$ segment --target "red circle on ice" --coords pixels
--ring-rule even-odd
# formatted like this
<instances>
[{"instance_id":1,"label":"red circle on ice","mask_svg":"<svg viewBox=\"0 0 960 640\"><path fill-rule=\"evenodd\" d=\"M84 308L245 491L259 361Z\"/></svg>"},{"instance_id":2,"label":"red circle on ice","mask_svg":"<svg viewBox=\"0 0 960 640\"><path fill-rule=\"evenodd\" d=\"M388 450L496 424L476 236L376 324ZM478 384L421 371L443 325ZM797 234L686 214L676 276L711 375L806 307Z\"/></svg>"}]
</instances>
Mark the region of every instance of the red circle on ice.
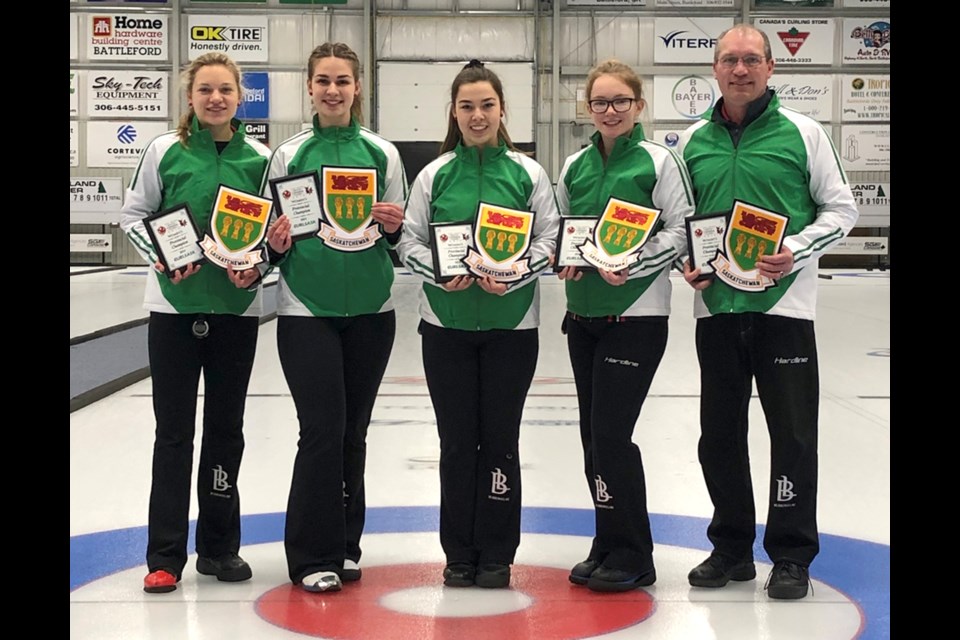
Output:
<instances>
[{"instance_id":1,"label":"red circle on ice","mask_svg":"<svg viewBox=\"0 0 960 640\"><path fill-rule=\"evenodd\" d=\"M568 570L515 564L512 569L511 589L527 595L533 601L526 608L502 614L461 617L441 617L397 612L381 605L381 598L397 591L421 587L456 588L442 587L442 564L407 564L364 567L362 581L344 584L343 591L326 594L310 593L292 584L280 586L263 594L255 603L255 611L261 618L279 627L303 634L339 640L386 640L430 637L436 640L500 640L504 638L533 637L543 640L569 640L603 634L634 625L648 618L654 612L654 600L646 591L639 589L621 593L596 593L568 582ZM469 597L469 589L456 589L457 593Z\"/></svg>"}]
</instances>

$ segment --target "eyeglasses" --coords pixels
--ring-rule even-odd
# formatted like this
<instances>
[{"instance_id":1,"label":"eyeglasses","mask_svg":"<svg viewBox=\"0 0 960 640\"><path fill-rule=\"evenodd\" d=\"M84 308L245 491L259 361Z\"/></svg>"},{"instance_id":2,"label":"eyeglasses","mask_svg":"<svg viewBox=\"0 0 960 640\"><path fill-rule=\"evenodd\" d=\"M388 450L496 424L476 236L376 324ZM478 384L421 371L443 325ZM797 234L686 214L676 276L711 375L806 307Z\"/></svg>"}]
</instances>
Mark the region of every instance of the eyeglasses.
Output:
<instances>
[{"instance_id":1,"label":"eyeglasses","mask_svg":"<svg viewBox=\"0 0 960 640\"><path fill-rule=\"evenodd\" d=\"M605 113L611 104L615 112L620 113L628 111L636 100L633 98L617 98L613 100L596 99L588 101L590 111L597 114Z\"/></svg>"},{"instance_id":2,"label":"eyeglasses","mask_svg":"<svg viewBox=\"0 0 960 640\"><path fill-rule=\"evenodd\" d=\"M738 62L742 61L745 67L750 68L755 68L765 61L765 57L753 54L740 57L729 55L721 57L718 61L721 67L725 69L732 70L737 66Z\"/></svg>"}]
</instances>

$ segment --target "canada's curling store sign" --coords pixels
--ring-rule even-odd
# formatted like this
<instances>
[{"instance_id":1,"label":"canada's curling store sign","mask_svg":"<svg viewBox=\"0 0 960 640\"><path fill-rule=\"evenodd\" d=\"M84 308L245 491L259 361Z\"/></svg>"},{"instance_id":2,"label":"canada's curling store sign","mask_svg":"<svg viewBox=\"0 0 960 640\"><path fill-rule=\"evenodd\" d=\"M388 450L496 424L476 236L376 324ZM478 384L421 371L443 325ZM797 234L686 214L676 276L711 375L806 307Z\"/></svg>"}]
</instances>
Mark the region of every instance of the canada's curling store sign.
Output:
<instances>
[{"instance_id":1,"label":"canada's curling store sign","mask_svg":"<svg viewBox=\"0 0 960 640\"><path fill-rule=\"evenodd\" d=\"M266 16L259 16L192 15L189 21L189 58L194 59L208 52L224 52L237 61L254 62L266 62L268 58L268 33Z\"/></svg>"},{"instance_id":2,"label":"canada's curling store sign","mask_svg":"<svg viewBox=\"0 0 960 640\"><path fill-rule=\"evenodd\" d=\"M134 58L140 60L168 60L168 16L144 14L133 16L115 14L113 15L90 15L90 44L88 53L91 60L116 60Z\"/></svg>"}]
</instances>

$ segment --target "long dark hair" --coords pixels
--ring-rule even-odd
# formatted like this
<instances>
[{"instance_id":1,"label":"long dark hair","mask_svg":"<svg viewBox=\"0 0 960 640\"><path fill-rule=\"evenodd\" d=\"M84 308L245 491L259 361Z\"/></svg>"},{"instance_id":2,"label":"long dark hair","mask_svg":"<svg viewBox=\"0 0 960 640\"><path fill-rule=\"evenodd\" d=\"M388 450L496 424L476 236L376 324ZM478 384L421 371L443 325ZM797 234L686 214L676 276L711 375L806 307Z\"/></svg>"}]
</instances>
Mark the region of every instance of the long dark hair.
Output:
<instances>
[{"instance_id":1,"label":"long dark hair","mask_svg":"<svg viewBox=\"0 0 960 640\"><path fill-rule=\"evenodd\" d=\"M457 96L461 85L479 82L489 82L499 98L501 108L505 109L505 103L502 84L498 76L492 71L488 69L478 60L474 59L467 63L454 79L451 88L451 106L448 118L448 131L439 151L440 155L452 150L462 141L462 135L454 114ZM498 130L498 139L512 150L518 151L510 138L502 118Z\"/></svg>"}]
</instances>

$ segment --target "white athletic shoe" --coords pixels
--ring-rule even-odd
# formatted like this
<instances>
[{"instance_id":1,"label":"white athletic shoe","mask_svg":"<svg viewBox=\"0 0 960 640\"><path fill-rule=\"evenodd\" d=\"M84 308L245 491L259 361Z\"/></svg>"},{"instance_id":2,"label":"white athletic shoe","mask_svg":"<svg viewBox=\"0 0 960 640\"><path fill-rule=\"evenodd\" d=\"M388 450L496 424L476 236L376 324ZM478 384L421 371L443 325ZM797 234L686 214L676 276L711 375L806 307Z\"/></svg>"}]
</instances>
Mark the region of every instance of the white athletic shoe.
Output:
<instances>
[{"instance_id":1,"label":"white athletic shoe","mask_svg":"<svg viewBox=\"0 0 960 640\"><path fill-rule=\"evenodd\" d=\"M329 571L322 571L308 575L302 579L301 585L304 590L311 592L336 592L341 590L342 584L340 577L335 572Z\"/></svg>"},{"instance_id":2,"label":"white athletic shoe","mask_svg":"<svg viewBox=\"0 0 960 640\"><path fill-rule=\"evenodd\" d=\"M349 559L345 559L341 575L343 582L351 582L360 580L362 573L361 569L356 561Z\"/></svg>"}]
</instances>

